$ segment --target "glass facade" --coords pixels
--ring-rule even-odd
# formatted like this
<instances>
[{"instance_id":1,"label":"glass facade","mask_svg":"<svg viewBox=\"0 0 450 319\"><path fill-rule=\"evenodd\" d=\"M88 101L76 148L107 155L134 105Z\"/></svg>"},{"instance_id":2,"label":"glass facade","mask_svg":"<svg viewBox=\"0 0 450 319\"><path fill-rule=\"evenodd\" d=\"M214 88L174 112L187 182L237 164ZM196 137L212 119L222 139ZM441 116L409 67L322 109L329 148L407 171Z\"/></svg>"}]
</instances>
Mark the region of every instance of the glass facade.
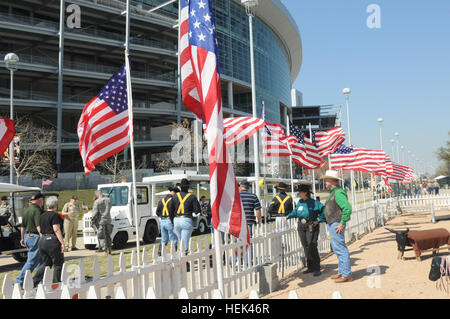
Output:
<instances>
[{"instance_id":1,"label":"glass facade","mask_svg":"<svg viewBox=\"0 0 450 319\"><path fill-rule=\"evenodd\" d=\"M280 115L280 103L290 107L291 103L290 92L291 87L290 76L290 67L285 48L279 39L269 27L256 16L253 21L256 93L258 116L261 109L261 101L265 102L266 120L274 122L284 122ZM250 86L251 82L249 36L249 22L245 7L231 0L212 0L214 15L218 33L219 51L219 68L221 74L246 83ZM234 107L238 110L251 113L251 93L244 93L234 94ZM166 11L176 15L178 6L176 2L169 6L165 7ZM139 0L153 6L163 3L167 0ZM225 97L226 86L222 90ZM226 98L223 103L226 105Z\"/></svg>"}]
</instances>

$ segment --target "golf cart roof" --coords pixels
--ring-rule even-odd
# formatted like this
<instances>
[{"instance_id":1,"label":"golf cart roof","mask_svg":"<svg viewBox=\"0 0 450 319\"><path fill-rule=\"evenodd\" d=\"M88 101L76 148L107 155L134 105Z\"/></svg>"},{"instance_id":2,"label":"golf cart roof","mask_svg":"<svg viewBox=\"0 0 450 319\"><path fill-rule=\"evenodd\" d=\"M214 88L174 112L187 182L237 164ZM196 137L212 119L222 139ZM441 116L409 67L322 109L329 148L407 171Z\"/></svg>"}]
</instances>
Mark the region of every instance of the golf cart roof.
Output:
<instances>
[{"instance_id":1,"label":"golf cart roof","mask_svg":"<svg viewBox=\"0 0 450 319\"><path fill-rule=\"evenodd\" d=\"M194 173L174 174L159 175L155 176L148 177L144 177L143 180L144 183L156 184L173 183L182 182L180 181L184 178L188 179L191 183L201 182L210 183L210 176L205 174L202 175ZM265 179L266 183L278 183L280 182L291 183L291 178L278 178L266 177ZM238 182L245 180L249 180L247 181L255 183L255 177L249 177L239 176L236 178ZM307 180L293 179L294 184L301 183L307 183Z\"/></svg>"},{"instance_id":2,"label":"golf cart roof","mask_svg":"<svg viewBox=\"0 0 450 319\"><path fill-rule=\"evenodd\" d=\"M36 191L40 191L42 190L38 187L29 187L12 184L6 183L0 183L0 192L17 192Z\"/></svg>"}]
</instances>

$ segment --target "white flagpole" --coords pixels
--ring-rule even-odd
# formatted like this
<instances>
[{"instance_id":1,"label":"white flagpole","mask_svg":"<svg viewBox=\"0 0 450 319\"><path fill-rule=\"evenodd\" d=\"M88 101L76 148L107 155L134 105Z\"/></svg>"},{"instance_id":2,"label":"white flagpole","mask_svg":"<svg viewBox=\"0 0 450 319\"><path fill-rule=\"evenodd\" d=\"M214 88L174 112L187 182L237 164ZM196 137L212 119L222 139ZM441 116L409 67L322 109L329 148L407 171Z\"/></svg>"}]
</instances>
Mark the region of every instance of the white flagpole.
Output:
<instances>
[{"instance_id":1,"label":"white flagpole","mask_svg":"<svg viewBox=\"0 0 450 319\"><path fill-rule=\"evenodd\" d=\"M141 265L140 264L140 246L139 225L137 211L137 200L136 177L135 159L134 148L133 125L133 106L132 95L131 76L129 58L129 38L130 22L129 24L130 16L130 5L129 0L127 0L126 5L126 34L125 53L126 73L127 87L127 91L129 122L129 127L130 147L131 155L132 177L133 199L134 220L135 224L136 236L137 260L137 266Z\"/></svg>"},{"instance_id":2,"label":"white flagpole","mask_svg":"<svg viewBox=\"0 0 450 319\"><path fill-rule=\"evenodd\" d=\"M291 154L290 157L290 168L291 186L291 196L293 199L294 195L294 190L293 173L293 166L292 161L293 163L292 156ZM290 121L288 113L286 116L287 128L287 134L289 137L290 133Z\"/></svg>"},{"instance_id":3,"label":"white flagpole","mask_svg":"<svg viewBox=\"0 0 450 319\"><path fill-rule=\"evenodd\" d=\"M199 174L199 133L198 135L199 127L199 120L196 116L195 118L194 129L195 130L194 135L194 143L196 162L196 172L198 176ZM197 183L197 198L200 199L200 183Z\"/></svg>"},{"instance_id":4,"label":"white flagpole","mask_svg":"<svg viewBox=\"0 0 450 319\"><path fill-rule=\"evenodd\" d=\"M267 168L266 157L264 154L264 146L262 146L263 152L262 151L263 170L264 168L263 177L263 184L264 204L263 208L264 216L264 222L265 220L264 227L264 234L266 237L267 233L267 215L268 211L267 208L268 196L266 188L266 172ZM265 121L265 103L266 102L262 101L262 120ZM263 144L263 139L265 140L267 139L267 135L265 131L264 132L263 130L264 134L261 134L261 141ZM255 184L258 185L257 188L259 183L259 181ZM273 164L272 166L272 171L273 169Z\"/></svg>"},{"instance_id":5,"label":"white flagpole","mask_svg":"<svg viewBox=\"0 0 450 319\"><path fill-rule=\"evenodd\" d=\"M315 172L313 168L312 171L312 179L313 185L312 183L313 188L314 200L316 199L316 195L315 178ZM310 138L312 142L312 132L311 123L309 123L309 126Z\"/></svg>"}]
</instances>

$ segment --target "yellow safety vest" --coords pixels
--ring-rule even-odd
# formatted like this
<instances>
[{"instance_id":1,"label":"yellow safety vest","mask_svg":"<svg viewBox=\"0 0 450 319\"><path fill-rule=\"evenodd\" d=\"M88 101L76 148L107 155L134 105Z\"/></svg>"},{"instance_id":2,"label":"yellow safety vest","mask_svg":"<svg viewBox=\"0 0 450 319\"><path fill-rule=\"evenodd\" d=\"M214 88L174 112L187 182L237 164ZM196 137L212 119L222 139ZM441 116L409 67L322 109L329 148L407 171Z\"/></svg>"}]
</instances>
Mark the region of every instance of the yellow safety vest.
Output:
<instances>
[{"instance_id":1,"label":"yellow safety vest","mask_svg":"<svg viewBox=\"0 0 450 319\"><path fill-rule=\"evenodd\" d=\"M182 200L180 193L177 193L178 198L180 202L180 203L179 207L177 211L177 215L184 215L184 204L187 199L191 196L191 193L186 194L186 195Z\"/></svg>"},{"instance_id":2,"label":"yellow safety vest","mask_svg":"<svg viewBox=\"0 0 450 319\"><path fill-rule=\"evenodd\" d=\"M283 214L285 213L285 209L284 205L286 202L290 197L291 196L286 196L283 201L277 194L276 199L279 201L280 205L280 206L278 210L278 214Z\"/></svg>"},{"instance_id":3,"label":"yellow safety vest","mask_svg":"<svg viewBox=\"0 0 450 319\"><path fill-rule=\"evenodd\" d=\"M171 198L167 199L167 200L166 202L164 198L162 198L163 209L162 216L169 216L168 205L168 203L173 199Z\"/></svg>"}]
</instances>

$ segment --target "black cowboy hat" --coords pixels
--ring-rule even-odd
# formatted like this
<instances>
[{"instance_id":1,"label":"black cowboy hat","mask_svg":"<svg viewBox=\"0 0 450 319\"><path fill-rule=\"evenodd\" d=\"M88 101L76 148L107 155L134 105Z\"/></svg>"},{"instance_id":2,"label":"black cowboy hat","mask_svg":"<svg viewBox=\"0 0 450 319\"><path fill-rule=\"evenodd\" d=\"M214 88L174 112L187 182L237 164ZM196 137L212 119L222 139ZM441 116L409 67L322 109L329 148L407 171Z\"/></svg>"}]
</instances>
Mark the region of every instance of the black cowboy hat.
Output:
<instances>
[{"instance_id":1,"label":"black cowboy hat","mask_svg":"<svg viewBox=\"0 0 450 319\"><path fill-rule=\"evenodd\" d=\"M2 202L4 200L8 200L8 197L6 196L2 196L1 198Z\"/></svg>"},{"instance_id":2,"label":"black cowboy hat","mask_svg":"<svg viewBox=\"0 0 450 319\"><path fill-rule=\"evenodd\" d=\"M31 200L36 200L44 197L41 192L37 191L39 192L34 193L31 198Z\"/></svg>"},{"instance_id":3,"label":"black cowboy hat","mask_svg":"<svg viewBox=\"0 0 450 319\"><path fill-rule=\"evenodd\" d=\"M179 188L176 186L169 186L168 189L170 192L174 192L176 193L180 192Z\"/></svg>"},{"instance_id":4,"label":"black cowboy hat","mask_svg":"<svg viewBox=\"0 0 450 319\"><path fill-rule=\"evenodd\" d=\"M179 186L182 188L185 187L189 187L190 185L190 181L189 183L188 179L184 178L181 180L181 182Z\"/></svg>"},{"instance_id":5,"label":"black cowboy hat","mask_svg":"<svg viewBox=\"0 0 450 319\"><path fill-rule=\"evenodd\" d=\"M286 190L288 187L288 185L283 182L281 182L276 186L274 187L277 189L282 190Z\"/></svg>"},{"instance_id":6,"label":"black cowboy hat","mask_svg":"<svg viewBox=\"0 0 450 319\"><path fill-rule=\"evenodd\" d=\"M297 186L296 191L299 192L306 192L311 193L311 186L307 184L301 184Z\"/></svg>"}]
</instances>

